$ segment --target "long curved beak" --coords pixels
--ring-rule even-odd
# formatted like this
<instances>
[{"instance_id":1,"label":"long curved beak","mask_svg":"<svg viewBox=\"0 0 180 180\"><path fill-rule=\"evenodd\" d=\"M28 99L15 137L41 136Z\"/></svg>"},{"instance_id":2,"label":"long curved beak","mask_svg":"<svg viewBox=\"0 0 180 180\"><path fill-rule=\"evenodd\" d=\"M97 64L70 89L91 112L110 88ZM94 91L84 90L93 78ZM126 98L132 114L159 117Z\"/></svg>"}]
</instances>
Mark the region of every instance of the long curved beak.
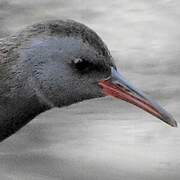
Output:
<instances>
[{"instance_id":1,"label":"long curved beak","mask_svg":"<svg viewBox=\"0 0 180 180\"><path fill-rule=\"evenodd\" d=\"M119 99L121 99L135 105L148 112L160 119L166 123L174 127L177 127L177 123L171 115L165 110L156 102L152 99L136 88L123 77L120 72L118 72L115 68L111 67L111 76L108 78L99 82L99 84L102 88L103 92L107 95L110 95Z\"/></svg>"}]
</instances>

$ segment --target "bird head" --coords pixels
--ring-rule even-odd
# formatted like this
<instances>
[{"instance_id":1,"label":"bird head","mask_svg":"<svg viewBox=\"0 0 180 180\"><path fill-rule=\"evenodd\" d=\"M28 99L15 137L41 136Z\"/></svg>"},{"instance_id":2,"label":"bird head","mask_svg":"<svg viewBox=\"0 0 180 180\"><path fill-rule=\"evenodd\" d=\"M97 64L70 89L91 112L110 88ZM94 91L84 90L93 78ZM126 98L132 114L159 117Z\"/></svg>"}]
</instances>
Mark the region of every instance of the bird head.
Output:
<instances>
[{"instance_id":1,"label":"bird head","mask_svg":"<svg viewBox=\"0 0 180 180\"><path fill-rule=\"evenodd\" d=\"M102 97L106 95L109 95L128 102L135 105L160 119L170 125L175 127L177 124L173 117L156 102L134 86L128 81L126 79L117 68L109 51L105 44L97 34L89 28L79 23L67 20L69 21L50 21L46 23L37 24L28 29L28 43L25 43L22 53L29 64L28 68L30 68L32 72L32 78L33 78L44 97L55 106L59 107L81 101L87 99Z\"/></svg>"}]
</instances>

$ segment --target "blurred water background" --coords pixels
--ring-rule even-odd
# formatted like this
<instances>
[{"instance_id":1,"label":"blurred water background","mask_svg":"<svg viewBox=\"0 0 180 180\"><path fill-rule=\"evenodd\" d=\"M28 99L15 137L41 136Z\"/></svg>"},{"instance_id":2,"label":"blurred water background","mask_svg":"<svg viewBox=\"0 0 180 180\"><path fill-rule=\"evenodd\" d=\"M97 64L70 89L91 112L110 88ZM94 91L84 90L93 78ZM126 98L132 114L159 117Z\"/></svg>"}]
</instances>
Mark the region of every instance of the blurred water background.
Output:
<instances>
[{"instance_id":1,"label":"blurred water background","mask_svg":"<svg viewBox=\"0 0 180 180\"><path fill-rule=\"evenodd\" d=\"M171 128L154 117L131 105L121 101L117 101L109 97L100 99L96 99L84 102L60 109L54 109L39 116L17 133L0 144L0 179L5 180L133 180L157 180L161 179L166 180L180 180L180 128ZM172 113L176 120L180 122L180 43L180 1L176 0L101 0L97 1L77 0L0 0L0 38L7 36L20 30L26 26L47 19L63 19L65 18L77 20L87 25L96 31L106 43L115 59L117 65L128 79L134 84L159 101L168 111Z\"/></svg>"}]
</instances>

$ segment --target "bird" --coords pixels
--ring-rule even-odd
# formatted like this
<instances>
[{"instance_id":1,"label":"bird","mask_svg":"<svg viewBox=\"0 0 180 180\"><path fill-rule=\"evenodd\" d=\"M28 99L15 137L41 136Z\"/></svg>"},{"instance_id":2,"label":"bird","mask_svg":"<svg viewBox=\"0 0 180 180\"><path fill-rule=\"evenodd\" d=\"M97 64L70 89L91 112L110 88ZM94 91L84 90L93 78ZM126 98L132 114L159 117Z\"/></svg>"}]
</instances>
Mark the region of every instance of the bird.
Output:
<instances>
[{"instance_id":1,"label":"bird","mask_svg":"<svg viewBox=\"0 0 180 180\"><path fill-rule=\"evenodd\" d=\"M0 40L0 141L4 140L16 132L41 113L55 107L61 107L70 105L84 100L103 97L109 95L128 102L137 106L165 122L173 127L177 127L177 123L172 116L165 110L154 100L138 89L128 81L116 67L115 61L103 40L99 37L97 33L82 23L71 20L49 20L31 25L16 33Z\"/></svg>"}]
</instances>

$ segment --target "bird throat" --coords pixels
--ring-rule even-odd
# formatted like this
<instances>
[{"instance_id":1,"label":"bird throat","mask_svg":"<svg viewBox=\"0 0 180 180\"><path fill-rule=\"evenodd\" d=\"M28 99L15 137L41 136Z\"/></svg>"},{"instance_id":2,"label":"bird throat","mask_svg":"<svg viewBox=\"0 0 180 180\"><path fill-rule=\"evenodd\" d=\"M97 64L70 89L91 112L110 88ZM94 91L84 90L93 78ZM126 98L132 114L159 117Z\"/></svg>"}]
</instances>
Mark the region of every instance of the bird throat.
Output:
<instances>
[{"instance_id":1,"label":"bird throat","mask_svg":"<svg viewBox=\"0 0 180 180\"><path fill-rule=\"evenodd\" d=\"M43 92L36 81L32 76L30 80L29 78L29 82L31 82L30 87L31 85L31 87L34 91L37 98L40 103L46 106L50 109L55 107L55 105L46 95L45 96Z\"/></svg>"}]
</instances>

